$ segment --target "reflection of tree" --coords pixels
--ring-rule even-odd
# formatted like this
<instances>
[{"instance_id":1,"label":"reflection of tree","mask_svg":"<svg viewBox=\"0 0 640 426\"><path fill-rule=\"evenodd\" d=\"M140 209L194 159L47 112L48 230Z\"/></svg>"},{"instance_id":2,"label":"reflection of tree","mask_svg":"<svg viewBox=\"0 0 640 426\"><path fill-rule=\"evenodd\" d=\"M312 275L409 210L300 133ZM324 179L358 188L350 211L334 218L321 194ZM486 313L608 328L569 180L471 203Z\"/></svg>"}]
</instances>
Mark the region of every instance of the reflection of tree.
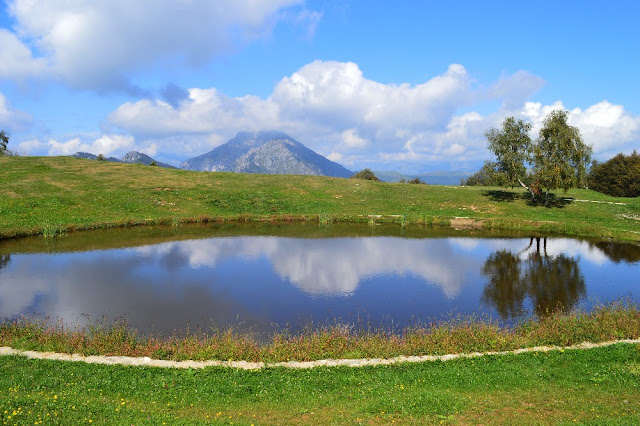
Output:
<instances>
[{"instance_id":1,"label":"reflection of tree","mask_svg":"<svg viewBox=\"0 0 640 426\"><path fill-rule=\"evenodd\" d=\"M501 317L506 318L516 317L521 313L523 308L522 304L526 296L526 288L522 287L520 259L515 255L505 250L501 250L492 254L485 263L482 272L486 276L490 277L490 283L485 287L482 297L483 302L493 304Z\"/></svg>"},{"instance_id":2,"label":"reflection of tree","mask_svg":"<svg viewBox=\"0 0 640 426\"><path fill-rule=\"evenodd\" d=\"M10 259L10 254L4 254L0 255L0 269L1 269L7 265L9 263Z\"/></svg>"},{"instance_id":3,"label":"reflection of tree","mask_svg":"<svg viewBox=\"0 0 640 426\"><path fill-rule=\"evenodd\" d=\"M585 282L575 259L562 255L550 258L546 253L546 238L544 242L544 252L540 254L540 238L536 238L536 251L532 253L523 261L519 256L504 250L492 254L485 263L482 273L490 279L483 292L482 301L494 306L503 319L518 317L523 311L524 299L529 298L537 315L542 316L559 309L566 311L571 310L586 293ZM533 238L528 248L533 245Z\"/></svg>"},{"instance_id":4,"label":"reflection of tree","mask_svg":"<svg viewBox=\"0 0 640 426\"><path fill-rule=\"evenodd\" d=\"M634 263L640 261L640 245L634 244L627 244L611 242L596 242L594 245L615 263L619 263L622 261L629 263Z\"/></svg>"},{"instance_id":5,"label":"reflection of tree","mask_svg":"<svg viewBox=\"0 0 640 426\"><path fill-rule=\"evenodd\" d=\"M566 311L571 310L586 293L584 278L580 272L578 265L575 259L562 255L553 258L540 256L539 253L532 253L524 263L526 272L522 278L527 289L527 295L531 299L536 315L543 316L559 309Z\"/></svg>"}]
</instances>

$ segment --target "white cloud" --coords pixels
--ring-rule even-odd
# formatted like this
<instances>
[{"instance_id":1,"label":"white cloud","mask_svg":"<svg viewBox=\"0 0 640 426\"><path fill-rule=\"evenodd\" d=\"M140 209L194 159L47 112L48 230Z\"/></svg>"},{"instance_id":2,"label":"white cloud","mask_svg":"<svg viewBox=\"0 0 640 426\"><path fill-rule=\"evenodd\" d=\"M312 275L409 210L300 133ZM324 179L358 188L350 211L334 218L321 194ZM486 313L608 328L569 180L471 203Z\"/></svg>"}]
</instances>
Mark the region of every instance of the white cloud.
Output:
<instances>
[{"instance_id":1,"label":"white cloud","mask_svg":"<svg viewBox=\"0 0 640 426\"><path fill-rule=\"evenodd\" d=\"M545 80L524 70L520 70L510 75L506 75L500 78L494 85L489 88L488 93L491 97L503 100L503 107L508 110L520 108L524 102L528 100L532 95L544 86Z\"/></svg>"},{"instance_id":2,"label":"white cloud","mask_svg":"<svg viewBox=\"0 0 640 426\"><path fill-rule=\"evenodd\" d=\"M395 155L411 144L425 145L426 132L446 128L455 110L473 97L466 71L461 65L451 65L446 72L415 86L408 85L384 84L365 78L356 64L348 63L315 61L280 81L267 99L250 96L234 98L221 94L215 89L190 89L188 98L173 106L164 101L147 99L123 104L110 115L109 119L112 124L133 134L139 139L154 138L162 149L184 152L192 151L191 147L176 146L175 141L162 143L162 137L188 136L204 149L204 135L209 136L208 150L224 142L240 130L278 129L286 132L321 153L350 162L355 158L388 151ZM419 158L415 151L410 157Z\"/></svg>"},{"instance_id":3,"label":"white cloud","mask_svg":"<svg viewBox=\"0 0 640 426\"><path fill-rule=\"evenodd\" d=\"M543 82L541 78L522 71L502 78L486 90L473 88L464 66L453 64L444 73L417 85L380 83L366 78L355 63L313 61L278 82L270 96L265 99L252 96L232 98L214 89L188 89L188 97L175 105L157 100L143 100L123 104L109 116L111 124L136 136L136 140L154 140L160 151L184 158L203 153L228 140L238 131L272 129L282 130L320 153L349 166L400 169L412 167L423 168L430 162L467 162L476 166L490 157L484 133L489 128L500 127L504 118L513 115L533 123L532 137L536 137L544 119L551 111L565 108L561 101L548 105L525 101ZM640 117L634 117L625 112L623 107L604 101L584 109L570 110L570 123L579 127L587 143L594 145L596 156L628 148L639 140ZM502 105L498 111L484 115L474 111L462 113L457 112L494 99L503 99Z\"/></svg>"},{"instance_id":4,"label":"white cloud","mask_svg":"<svg viewBox=\"0 0 640 426\"><path fill-rule=\"evenodd\" d=\"M0 33L0 43L3 47L0 59L0 75L16 78L26 75L42 74L61 79L70 87L101 90L121 89L136 91L129 79L131 73L148 69L159 62L185 64L195 66L207 63L212 57L229 52L269 33L277 21L282 18L280 10L298 4L301 0L196 0L179 2L168 0L140 0L133 2L125 0L49 0L45 2L36 2L29 0L14 0L8 4L9 13L15 18L17 31L13 34L3 29ZM320 18L309 11L306 17L301 17L313 28Z\"/></svg>"},{"instance_id":5,"label":"white cloud","mask_svg":"<svg viewBox=\"0 0 640 426\"><path fill-rule=\"evenodd\" d=\"M31 125L33 120L31 115L23 111L18 110L13 107L4 95L0 92L0 130L11 131L23 130L24 129Z\"/></svg>"},{"instance_id":6,"label":"white cloud","mask_svg":"<svg viewBox=\"0 0 640 426\"><path fill-rule=\"evenodd\" d=\"M349 129L342 132L342 139L344 143L347 147L351 147L360 148L366 147L367 141L359 136L356 129Z\"/></svg>"},{"instance_id":7,"label":"white cloud","mask_svg":"<svg viewBox=\"0 0 640 426\"><path fill-rule=\"evenodd\" d=\"M136 150L144 152L150 155L154 155L157 151L157 145L152 143L137 146L134 142L133 136L127 135L103 135L89 143L83 142L83 138L79 137L71 138L65 141L60 141L53 139L43 142L36 139L22 142L18 145L19 151L28 154L32 154L45 152L49 155L71 155L77 152L86 152L94 154L102 154L106 156L110 156L115 155L120 156L132 150Z\"/></svg>"},{"instance_id":8,"label":"white cloud","mask_svg":"<svg viewBox=\"0 0 640 426\"><path fill-rule=\"evenodd\" d=\"M607 101L602 101L585 109L575 108L569 111L568 124L578 127L585 142L594 147L594 154L604 154L607 158L616 153L631 149L633 144L636 148L640 140L640 116L632 116L625 112L623 105L614 105ZM533 124L534 134L542 127L544 118L553 110L566 109L562 102L558 101L550 105L543 105L539 103L527 102L520 113Z\"/></svg>"},{"instance_id":9,"label":"white cloud","mask_svg":"<svg viewBox=\"0 0 640 426\"><path fill-rule=\"evenodd\" d=\"M33 57L30 48L18 39L16 35L4 29L0 28L0 46L3 46L0 50L0 78L14 79L18 81L22 81L26 78L40 75L45 71L46 63L43 58L38 59Z\"/></svg>"}]
</instances>

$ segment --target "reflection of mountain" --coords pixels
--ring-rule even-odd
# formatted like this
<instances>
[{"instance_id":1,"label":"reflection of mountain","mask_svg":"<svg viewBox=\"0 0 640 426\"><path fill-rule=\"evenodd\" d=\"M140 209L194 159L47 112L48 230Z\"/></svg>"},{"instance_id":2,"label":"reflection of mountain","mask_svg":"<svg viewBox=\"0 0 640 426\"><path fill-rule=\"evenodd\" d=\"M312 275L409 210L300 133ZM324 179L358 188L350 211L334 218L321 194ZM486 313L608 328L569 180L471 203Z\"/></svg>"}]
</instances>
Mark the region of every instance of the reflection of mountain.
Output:
<instances>
[{"instance_id":1,"label":"reflection of mountain","mask_svg":"<svg viewBox=\"0 0 640 426\"><path fill-rule=\"evenodd\" d=\"M544 254L540 254L540 238L536 242L536 251L529 253L527 258L523 259L518 255L505 250L501 250L494 253L487 259L483 268L483 274L489 278L489 282L484 289L482 297L483 302L494 306L503 319L515 318L523 313L523 304L525 299L529 298L536 314L542 316L557 310L570 311L578 301L586 295L586 285L576 260L562 254L550 257L547 253L547 240L543 242Z\"/></svg>"},{"instance_id":2,"label":"reflection of mountain","mask_svg":"<svg viewBox=\"0 0 640 426\"><path fill-rule=\"evenodd\" d=\"M219 238L158 245L138 249L144 252L160 251L171 257L177 251L193 266L213 266L224 258L236 255L253 258L262 257L269 259L275 271L283 278L288 280L307 293L315 295L348 295L353 293L363 279L381 274L416 275L440 287L448 298L453 298L459 293L468 267L475 267L478 263L473 256L455 253L447 240L426 239L422 240L409 240L398 238L307 239L276 238L270 237L246 237L242 238Z\"/></svg>"}]
</instances>

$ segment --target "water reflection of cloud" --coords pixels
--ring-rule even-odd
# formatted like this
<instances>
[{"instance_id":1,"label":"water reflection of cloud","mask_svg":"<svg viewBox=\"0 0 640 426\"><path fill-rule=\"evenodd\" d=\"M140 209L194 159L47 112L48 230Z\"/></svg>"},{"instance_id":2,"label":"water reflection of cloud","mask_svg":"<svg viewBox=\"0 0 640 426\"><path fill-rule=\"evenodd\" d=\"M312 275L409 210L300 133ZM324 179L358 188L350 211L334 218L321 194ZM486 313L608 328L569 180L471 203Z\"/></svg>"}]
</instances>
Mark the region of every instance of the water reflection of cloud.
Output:
<instances>
[{"instance_id":1,"label":"water reflection of cloud","mask_svg":"<svg viewBox=\"0 0 640 426\"><path fill-rule=\"evenodd\" d=\"M148 276L142 271L146 268L157 268L156 259L146 256L137 256L135 251L125 249L105 252L79 253L56 255L17 255L12 258L13 267L4 269L0 277L0 317L13 317L29 313L36 313L48 316L51 320L64 319L66 323L82 326L105 317L111 320L125 316L136 329L146 332L152 327L158 333L166 335L171 334L179 324L182 328L187 324L207 326L213 324L223 327L234 324L240 319L244 325L257 331L268 322L258 314L251 312L239 301L235 300L223 289L211 289L187 278L176 280L174 276L155 274ZM168 247L169 251L174 250L180 257L177 248Z\"/></svg>"},{"instance_id":2,"label":"water reflection of cloud","mask_svg":"<svg viewBox=\"0 0 640 426\"><path fill-rule=\"evenodd\" d=\"M137 249L146 255L168 255L177 249L192 267L212 267L223 260L235 256L252 259L263 257L268 259L279 276L289 281L307 293L315 295L348 295L353 293L364 279L382 274L415 275L439 287L449 299L459 294L468 267L477 267L479 261L471 256L454 252L446 239L411 240L395 238L298 239L269 237L245 237L241 238L216 238L205 240L174 242Z\"/></svg>"},{"instance_id":3,"label":"water reflection of cloud","mask_svg":"<svg viewBox=\"0 0 640 426\"><path fill-rule=\"evenodd\" d=\"M547 238L547 244L546 251L547 255L553 257L563 254L570 257L580 257L594 264L599 265L606 263L609 259L603 251L587 242L565 238ZM475 239L458 238L450 240L452 244L463 250L470 252L483 248L487 249L490 251L505 250L515 253L519 253L521 259L526 259L530 253L536 251L536 240L529 248L530 239ZM544 249L543 244L543 237L540 240L540 247L541 253Z\"/></svg>"}]
</instances>

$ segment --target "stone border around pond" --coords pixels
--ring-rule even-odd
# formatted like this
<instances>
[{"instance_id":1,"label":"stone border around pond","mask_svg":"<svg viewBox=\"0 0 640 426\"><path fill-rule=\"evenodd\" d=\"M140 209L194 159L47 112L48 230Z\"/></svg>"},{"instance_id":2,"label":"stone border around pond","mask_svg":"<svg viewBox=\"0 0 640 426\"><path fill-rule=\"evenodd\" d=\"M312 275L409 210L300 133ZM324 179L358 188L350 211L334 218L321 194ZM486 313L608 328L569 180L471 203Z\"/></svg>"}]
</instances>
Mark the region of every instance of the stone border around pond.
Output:
<instances>
[{"instance_id":1,"label":"stone border around pond","mask_svg":"<svg viewBox=\"0 0 640 426\"><path fill-rule=\"evenodd\" d=\"M91 364L156 367L165 368L201 369L209 367L219 367L234 368L246 370L255 370L280 367L295 369L306 369L320 367L356 367L390 365L401 363L418 363L423 362L446 361L457 359L474 358L486 356L518 354L534 352L543 352L588 349L603 347L619 344L640 344L640 339L626 339L597 343L585 342L575 345L563 347L557 346L539 346L508 351L463 353L459 354L412 356L402 356L386 359L379 358L365 359L329 359L313 361L291 361L270 363L266 362L228 361L211 360L207 361L176 361L152 359L148 357L104 356L89 356L49 352L27 351L19 350L8 347L0 347L0 356L24 356L31 359L39 359L90 363Z\"/></svg>"}]
</instances>

